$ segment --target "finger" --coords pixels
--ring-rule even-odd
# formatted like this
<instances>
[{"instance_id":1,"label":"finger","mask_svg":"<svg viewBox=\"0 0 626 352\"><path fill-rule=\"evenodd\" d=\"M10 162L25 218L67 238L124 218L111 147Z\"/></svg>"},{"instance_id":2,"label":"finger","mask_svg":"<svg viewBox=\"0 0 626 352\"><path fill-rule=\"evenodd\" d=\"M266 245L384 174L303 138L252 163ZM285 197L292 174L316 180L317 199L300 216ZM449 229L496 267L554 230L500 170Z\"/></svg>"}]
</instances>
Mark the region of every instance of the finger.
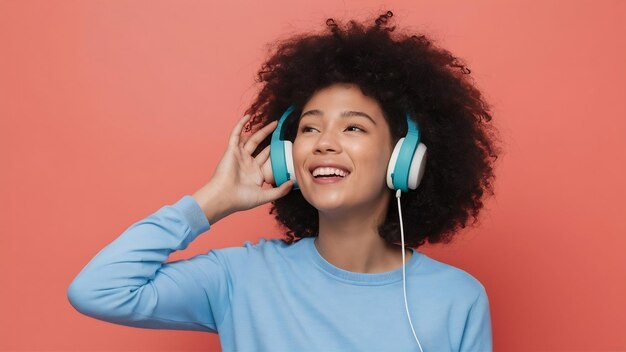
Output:
<instances>
[{"instance_id":1,"label":"finger","mask_svg":"<svg viewBox=\"0 0 626 352\"><path fill-rule=\"evenodd\" d=\"M229 138L229 146L235 147L239 145L241 132L243 127L250 117L249 115L244 115L237 123L233 129Z\"/></svg>"},{"instance_id":2,"label":"finger","mask_svg":"<svg viewBox=\"0 0 626 352\"><path fill-rule=\"evenodd\" d=\"M254 134L245 142L244 149L247 153L252 153L257 147L275 128L277 124L277 121L272 121L258 131Z\"/></svg>"},{"instance_id":3,"label":"finger","mask_svg":"<svg viewBox=\"0 0 626 352\"><path fill-rule=\"evenodd\" d=\"M289 193L295 181L289 180L284 183L278 187L277 187L264 191L264 198L263 203L266 203L281 198Z\"/></svg>"},{"instance_id":4,"label":"finger","mask_svg":"<svg viewBox=\"0 0 626 352\"><path fill-rule=\"evenodd\" d=\"M239 141L239 145L241 148L245 148L244 147L247 142L254 134L250 135L245 134L241 136ZM255 132L255 134L259 132L265 127L267 127L267 125L262 127L259 131ZM249 150L248 153L251 153Z\"/></svg>"},{"instance_id":5,"label":"finger","mask_svg":"<svg viewBox=\"0 0 626 352\"><path fill-rule=\"evenodd\" d=\"M260 153L261 158L265 158L265 160L261 166L260 165L261 169L265 183L272 184L276 183L275 182L271 162L269 159L269 155L272 153L270 151L269 146Z\"/></svg>"},{"instance_id":6,"label":"finger","mask_svg":"<svg viewBox=\"0 0 626 352\"><path fill-rule=\"evenodd\" d=\"M267 160L269 158L270 152L270 145L268 145L255 157L255 161L258 166L262 166Z\"/></svg>"}]
</instances>

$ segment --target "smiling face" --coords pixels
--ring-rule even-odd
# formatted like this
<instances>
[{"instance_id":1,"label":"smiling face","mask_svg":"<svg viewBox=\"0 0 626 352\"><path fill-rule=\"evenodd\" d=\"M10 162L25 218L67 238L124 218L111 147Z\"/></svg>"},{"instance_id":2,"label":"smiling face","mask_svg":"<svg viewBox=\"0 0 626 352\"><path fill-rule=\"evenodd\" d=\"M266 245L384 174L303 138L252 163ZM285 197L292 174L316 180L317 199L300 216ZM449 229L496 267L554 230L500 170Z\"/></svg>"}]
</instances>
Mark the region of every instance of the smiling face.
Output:
<instances>
[{"instance_id":1,"label":"smiling face","mask_svg":"<svg viewBox=\"0 0 626 352\"><path fill-rule=\"evenodd\" d=\"M385 206L389 200L389 190L386 184L386 176L387 166L393 149L390 130L379 103L373 98L365 96L356 84L337 83L317 91L304 105L292 151L296 175L303 197L320 212L334 211L336 215L352 209L367 209L373 207ZM346 177L331 179L315 178L312 173L319 166L323 166L329 164L343 170Z\"/></svg>"}]
</instances>

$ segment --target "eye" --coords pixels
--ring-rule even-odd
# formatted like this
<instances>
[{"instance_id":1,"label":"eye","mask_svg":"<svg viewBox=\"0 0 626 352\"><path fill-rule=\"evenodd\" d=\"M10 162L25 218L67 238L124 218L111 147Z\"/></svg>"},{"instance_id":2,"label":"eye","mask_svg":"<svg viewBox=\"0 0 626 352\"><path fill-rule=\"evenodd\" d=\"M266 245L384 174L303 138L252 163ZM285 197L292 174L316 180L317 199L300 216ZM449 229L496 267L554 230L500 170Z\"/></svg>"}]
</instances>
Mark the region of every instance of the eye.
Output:
<instances>
[{"instance_id":1,"label":"eye","mask_svg":"<svg viewBox=\"0 0 626 352\"><path fill-rule=\"evenodd\" d=\"M304 133L304 132L308 132L309 129L315 129L309 126L303 126L300 131Z\"/></svg>"},{"instance_id":2,"label":"eye","mask_svg":"<svg viewBox=\"0 0 626 352\"><path fill-rule=\"evenodd\" d=\"M348 130L354 128L355 128L360 131L362 132L366 132L360 127L355 125L351 125L346 128Z\"/></svg>"}]
</instances>

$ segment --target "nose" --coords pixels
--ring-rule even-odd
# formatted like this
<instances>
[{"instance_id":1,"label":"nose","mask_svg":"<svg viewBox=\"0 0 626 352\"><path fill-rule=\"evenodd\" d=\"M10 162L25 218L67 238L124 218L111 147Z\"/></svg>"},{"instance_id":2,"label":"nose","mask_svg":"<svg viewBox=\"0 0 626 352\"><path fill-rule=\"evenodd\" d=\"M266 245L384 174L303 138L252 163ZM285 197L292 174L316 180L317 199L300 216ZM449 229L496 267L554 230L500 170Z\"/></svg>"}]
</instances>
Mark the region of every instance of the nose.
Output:
<instances>
[{"instance_id":1,"label":"nose","mask_svg":"<svg viewBox=\"0 0 626 352\"><path fill-rule=\"evenodd\" d=\"M340 144L337 139L337 138L334 134L333 130L327 130L320 133L318 138L315 144L314 152L315 154L328 153L339 153L341 150Z\"/></svg>"}]
</instances>

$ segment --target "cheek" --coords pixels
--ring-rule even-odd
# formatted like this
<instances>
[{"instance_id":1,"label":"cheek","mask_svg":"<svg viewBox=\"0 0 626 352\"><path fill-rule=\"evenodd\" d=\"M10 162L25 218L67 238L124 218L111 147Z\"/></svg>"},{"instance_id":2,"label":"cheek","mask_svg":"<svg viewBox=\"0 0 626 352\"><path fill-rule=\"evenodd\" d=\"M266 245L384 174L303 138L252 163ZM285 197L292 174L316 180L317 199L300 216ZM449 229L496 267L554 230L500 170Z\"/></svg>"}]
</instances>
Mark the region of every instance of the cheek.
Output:
<instances>
[{"instance_id":1,"label":"cheek","mask_svg":"<svg viewBox=\"0 0 626 352\"><path fill-rule=\"evenodd\" d=\"M349 152L353 161L360 172L361 175L371 175L378 183L378 179L386 177L387 167L391 152L384 148L381 150L380 145L355 145L357 144L351 146Z\"/></svg>"},{"instance_id":2,"label":"cheek","mask_svg":"<svg viewBox=\"0 0 626 352\"><path fill-rule=\"evenodd\" d=\"M300 139L295 139L295 140L292 144L292 156L294 160L294 163L296 160L300 160L300 155L302 154L303 146Z\"/></svg>"},{"instance_id":3,"label":"cheek","mask_svg":"<svg viewBox=\"0 0 626 352\"><path fill-rule=\"evenodd\" d=\"M304 161L304 157L310 148L304 140L296 138L292 145L292 156L297 177L300 176L299 172L301 167L303 166Z\"/></svg>"}]
</instances>

